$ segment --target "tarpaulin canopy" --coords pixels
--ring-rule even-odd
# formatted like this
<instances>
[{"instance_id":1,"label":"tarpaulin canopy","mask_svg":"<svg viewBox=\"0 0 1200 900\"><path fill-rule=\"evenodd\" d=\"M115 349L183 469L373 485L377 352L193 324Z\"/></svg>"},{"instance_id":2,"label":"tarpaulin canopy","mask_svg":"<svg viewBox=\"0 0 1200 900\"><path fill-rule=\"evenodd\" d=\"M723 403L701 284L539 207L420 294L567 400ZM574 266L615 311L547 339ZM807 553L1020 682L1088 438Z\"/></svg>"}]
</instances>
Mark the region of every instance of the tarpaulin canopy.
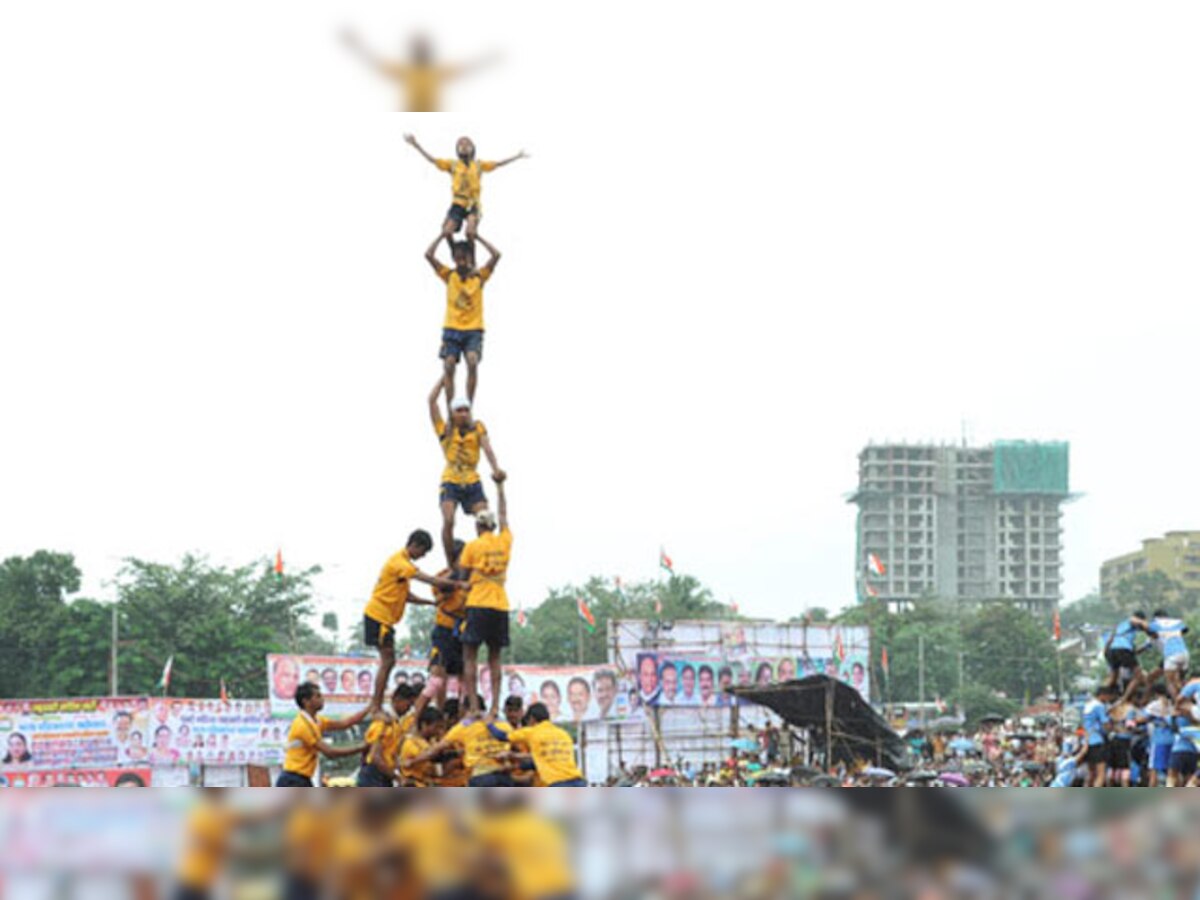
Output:
<instances>
[{"instance_id":1,"label":"tarpaulin canopy","mask_svg":"<svg viewBox=\"0 0 1200 900\"><path fill-rule=\"evenodd\" d=\"M817 747L825 746L827 727L834 762L852 763L866 761L893 769L908 768L903 740L856 690L841 682L823 675L814 675L803 679L765 686L751 686L732 688L730 692L743 700L769 708L794 727L811 731L817 738Z\"/></svg>"}]
</instances>

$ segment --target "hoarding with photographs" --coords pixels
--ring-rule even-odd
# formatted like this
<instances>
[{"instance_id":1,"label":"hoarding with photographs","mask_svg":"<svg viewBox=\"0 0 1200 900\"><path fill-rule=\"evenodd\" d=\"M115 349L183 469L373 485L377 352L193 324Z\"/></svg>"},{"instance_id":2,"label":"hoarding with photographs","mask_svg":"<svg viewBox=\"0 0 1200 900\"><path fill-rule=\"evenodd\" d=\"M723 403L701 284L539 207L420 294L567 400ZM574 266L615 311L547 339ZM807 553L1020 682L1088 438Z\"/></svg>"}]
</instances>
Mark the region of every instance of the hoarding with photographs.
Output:
<instances>
[{"instance_id":1,"label":"hoarding with photographs","mask_svg":"<svg viewBox=\"0 0 1200 900\"><path fill-rule=\"evenodd\" d=\"M755 684L766 685L822 673L840 679L870 700L870 637L868 628L757 622L675 622L668 629L647 621L611 621L609 627L610 656L636 683L630 699L634 706L717 707L730 705L731 699L723 694L724 687Z\"/></svg>"}]
</instances>

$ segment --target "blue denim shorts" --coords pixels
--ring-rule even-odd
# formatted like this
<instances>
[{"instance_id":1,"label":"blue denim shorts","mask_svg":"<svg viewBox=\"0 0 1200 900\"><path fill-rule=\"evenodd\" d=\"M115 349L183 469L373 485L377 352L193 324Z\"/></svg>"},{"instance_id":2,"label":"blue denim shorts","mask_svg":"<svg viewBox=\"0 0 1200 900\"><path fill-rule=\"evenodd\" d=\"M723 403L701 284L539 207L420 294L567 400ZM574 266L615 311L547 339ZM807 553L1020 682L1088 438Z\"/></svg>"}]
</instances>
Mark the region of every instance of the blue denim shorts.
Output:
<instances>
[{"instance_id":1,"label":"blue denim shorts","mask_svg":"<svg viewBox=\"0 0 1200 900\"><path fill-rule=\"evenodd\" d=\"M483 352L484 330L463 330L444 328L439 358L444 359L453 358L457 363L465 353L476 353L477 359L482 360Z\"/></svg>"},{"instance_id":2,"label":"blue denim shorts","mask_svg":"<svg viewBox=\"0 0 1200 900\"><path fill-rule=\"evenodd\" d=\"M478 481L472 484L463 485L448 483L442 483L440 491L440 503L451 501L460 506L464 514L470 515L479 504L488 502L483 489L482 482Z\"/></svg>"}]
</instances>

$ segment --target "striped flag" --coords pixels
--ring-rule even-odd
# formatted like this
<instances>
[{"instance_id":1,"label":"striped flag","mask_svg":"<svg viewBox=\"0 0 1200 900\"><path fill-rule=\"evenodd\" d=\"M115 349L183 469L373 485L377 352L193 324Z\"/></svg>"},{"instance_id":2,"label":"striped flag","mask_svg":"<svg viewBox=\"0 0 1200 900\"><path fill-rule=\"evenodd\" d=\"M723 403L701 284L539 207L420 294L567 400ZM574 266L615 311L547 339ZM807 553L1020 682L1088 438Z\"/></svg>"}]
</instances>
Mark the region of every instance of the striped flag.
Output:
<instances>
[{"instance_id":1,"label":"striped flag","mask_svg":"<svg viewBox=\"0 0 1200 900\"><path fill-rule=\"evenodd\" d=\"M869 553L867 560L868 569L873 574L877 576L884 576L887 570L880 557L873 553Z\"/></svg>"},{"instance_id":2,"label":"striped flag","mask_svg":"<svg viewBox=\"0 0 1200 900\"><path fill-rule=\"evenodd\" d=\"M865 591L868 596L872 598L878 598L879 596L878 590L868 583L865 586Z\"/></svg>"},{"instance_id":3,"label":"striped flag","mask_svg":"<svg viewBox=\"0 0 1200 900\"><path fill-rule=\"evenodd\" d=\"M833 652L838 668L840 668L845 659L845 652L840 629L835 632Z\"/></svg>"},{"instance_id":4,"label":"striped flag","mask_svg":"<svg viewBox=\"0 0 1200 900\"><path fill-rule=\"evenodd\" d=\"M660 567L669 572L673 577L675 573L672 559L666 554L665 549L660 548Z\"/></svg>"},{"instance_id":5,"label":"striped flag","mask_svg":"<svg viewBox=\"0 0 1200 900\"><path fill-rule=\"evenodd\" d=\"M274 568L274 572L277 583L282 583L283 579L283 562L281 549L278 548Z\"/></svg>"},{"instance_id":6,"label":"striped flag","mask_svg":"<svg viewBox=\"0 0 1200 900\"><path fill-rule=\"evenodd\" d=\"M523 607L521 607L518 612L516 620L519 627L524 628L528 627L528 619L525 611Z\"/></svg>"},{"instance_id":7,"label":"striped flag","mask_svg":"<svg viewBox=\"0 0 1200 900\"><path fill-rule=\"evenodd\" d=\"M882 649L880 662L881 668L886 677L890 677L890 672L888 651L885 645Z\"/></svg>"},{"instance_id":8,"label":"striped flag","mask_svg":"<svg viewBox=\"0 0 1200 900\"><path fill-rule=\"evenodd\" d=\"M577 610L578 614L585 624L590 632L594 633L596 626L595 619L582 596L577 599Z\"/></svg>"},{"instance_id":9,"label":"striped flag","mask_svg":"<svg viewBox=\"0 0 1200 900\"><path fill-rule=\"evenodd\" d=\"M171 655L166 662L156 688L160 690L165 694L169 688L170 681L173 669L173 655Z\"/></svg>"}]
</instances>

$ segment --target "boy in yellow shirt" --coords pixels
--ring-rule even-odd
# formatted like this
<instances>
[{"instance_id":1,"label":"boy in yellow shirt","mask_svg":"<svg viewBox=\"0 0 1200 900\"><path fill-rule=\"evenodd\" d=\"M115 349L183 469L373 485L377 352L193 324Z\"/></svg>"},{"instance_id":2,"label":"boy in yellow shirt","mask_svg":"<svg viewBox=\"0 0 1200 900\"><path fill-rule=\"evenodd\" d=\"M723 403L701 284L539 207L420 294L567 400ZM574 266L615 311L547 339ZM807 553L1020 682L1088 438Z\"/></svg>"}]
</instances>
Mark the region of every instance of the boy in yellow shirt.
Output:
<instances>
[{"instance_id":1,"label":"boy in yellow shirt","mask_svg":"<svg viewBox=\"0 0 1200 900\"><path fill-rule=\"evenodd\" d=\"M488 663L491 692L491 718L497 718L502 695L502 650L509 645L509 602L505 587L513 537L508 525L504 480L494 475L497 486L499 519L488 510L477 513L476 520L478 537L464 548L459 567L468 574L470 587L467 602L467 623L462 638L464 650L464 673L461 694L467 698L473 698L475 712L482 712L480 699L477 695L479 648L485 644L488 648Z\"/></svg>"},{"instance_id":2,"label":"boy in yellow shirt","mask_svg":"<svg viewBox=\"0 0 1200 900\"><path fill-rule=\"evenodd\" d=\"M383 711L375 715L365 737L368 751L356 778L356 787L392 787L402 744L414 727L429 702L419 689L411 685L401 684L393 692L391 712Z\"/></svg>"},{"instance_id":3,"label":"boy in yellow shirt","mask_svg":"<svg viewBox=\"0 0 1200 900\"><path fill-rule=\"evenodd\" d=\"M443 716L438 709L430 707L422 711L418 720L416 732L408 734L401 749L399 763L402 786L409 787L431 787L435 778L433 761L416 762L417 758L431 747L439 731Z\"/></svg>"},{"instance_id":4,"label":"boy in yellow shirt","mask_svg":"<svg viewBox=\"0 0 1200 900\"><path fill-rule=\"evenodd\" d=\"M490 280L501 257L500 251L481 237L477 238L489 251L490 257L484 268L476 269L473 243L446 241L450 244L454 268L446 267L436 258L437 248L443 238L439 237L426 251L425 258L446 287L446 308L439 357L443 362L443 376L448 402L453 401L455 393L455 376L457 363L465 356L468 370L467 385L467 398L473 403L478 377L478 366L482 358L485 330L483 286Z\"/></svg>"},{"instance_id":5,"label":"boy in yellow shirt","mask_svg":"<svg viewBox=\"0 0 1200 900\"><path fill-rule=\"evenodd\" d=\"M430 420L445 459L445 466L442 474L439 499L443 518L442 542L448 565L456 565L459 554L454 552L454 529L457 511L461 507L464 514L474 515L488 508L488 500L483 490L478 469L481 454L486 456L495 480L503 481L507 474L500 468L484 423L473 418L470 401L461 398L449 402L447 411L448 421L443 420L439 404L439 395L445 387L444 381L439 381L429 398Z\"/></svg>"},{"instance_id":6,"label":"boy in yellow shirt","mask_svg":"<svg viewBox=\"0 0 1200 900\"><path fill-rule=\"evenodd\" d=\"M462 748L464 765L469 775L469 787L515 787L507 772L505 764L499 757L507 751L507 746L496 734L507 735L511 728L507 722L496 723L490 720L476 717L468 717L450 729L442 740L414 757L414 764L429 762L453 746ZM476 698L476 706L481 705L481 698Z\"/></svg>"},{"instance_id":7,"label":"boy in yellow shirt","mask_svg":"<svg viewBox=\"0 0 1200 900\"><path fill-rule=\"evenodd\" d=\"M370 710L375 711L381 708L391 672L395 664L395 628L402 619L408 604L434 606L433 601L410 596L411 581L417 581L442 588L451 588L459 586L450 580L427 575L418 569L415 562L423 557L432 549L433 542L429 532L417 530L410 535L406 547L393 555L385 562L364 613L364 643L379 650L380 658Z\"/></svg>"},{"instance_id":8,"label":"boy in yellow shirt","mask_svg":"<svg viewBox=\"0 0 1200 900\"><path fill-rule=\"evenodd\" d=\"M574 742L567 732L550 722L548 708L543 703L535 703L528 710L527 719L534 724L527 727L507 732L493 723L489 725L489 731L495 739L527 747L532 756L539 780L548 787L587 787L576 761Z\"/></svg>"},{"instance_id":9,"label":"boy in yellow shirt","mask_svg":"<svg viewBox=\"0 0 1200 900\"><path fill-rule=\"evenodd\" d=\"M363 721L370 710L365 709L345 719L335 720L319 715L324 706L324 699L319 686L308 681L296 687L295 701L300 710L289 731L282 770L275 787L313 787L312 779L316 770L319 756L335 759L361 754L366 747L363 742L337 748L325 741L325 736L330 733L349 729Z\"/></svg>"},{"instance_id":10,"label":"boy in yellow shirt","mask_svg":"<svg viewBox=\"0 0 1200 900\"><path fill-rule=\"evenodd\" d=\"M490 172L528 156L524 150L509 158L498 162L480 161L476 159L476 147L469 137L460 137L456 143L457 158L453 160L435 158L423 149L413 134L405 134L404 139L435 167L451 175L453 200L442 228L442 237L448 238L460 231L465 221L467 227L466 236L471 242L476 238L478 223L482 216L481 197L482 174Z\"/></svg>"},{"instance_id":11,"label":"boy in yellow shirt","mask_svg":"<svg viewBox=\"0 0 1200 900\"><path fill-rule=\"evenodd\" d=\"M436 607L435 623L431 635L431 647L429 663L430 685L439 709L444 705L449 677L461 678L463 670L463 658L461 636L466 617L465 607L467 593L466 589L446 590L434 588ZM438 573L440 577L463 581L455 571L465 542L454 540L452 550L452 557L448 568Z\"/></svg>"}]
</instances>

